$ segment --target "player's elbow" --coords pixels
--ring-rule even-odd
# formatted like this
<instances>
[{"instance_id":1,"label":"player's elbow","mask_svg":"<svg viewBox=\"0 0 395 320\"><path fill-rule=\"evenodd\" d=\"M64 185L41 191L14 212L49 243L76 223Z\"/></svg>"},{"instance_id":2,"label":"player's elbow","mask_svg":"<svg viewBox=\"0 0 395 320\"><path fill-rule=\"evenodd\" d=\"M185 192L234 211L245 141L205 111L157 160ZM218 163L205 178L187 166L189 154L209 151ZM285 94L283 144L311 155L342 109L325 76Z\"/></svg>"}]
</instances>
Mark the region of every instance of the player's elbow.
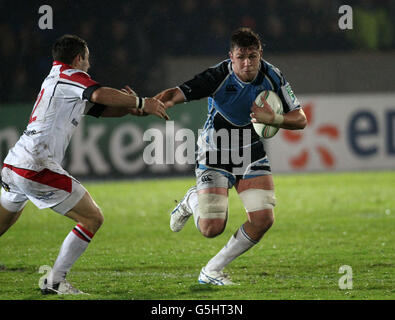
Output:
<instances>
[{"instance_id":1,"label":"player's elbow","mask_svg":"<svg viewBox=\"0 0 395 320\"><path fill-rule=\"evenodd\" d=\"M307 125L307 119L304 113L303 112L299 112L301 113L298 113L294 120L293 126L295 130L300 130L304 129Z\"/></svg>"},{"instance_id":2,"label":"player's elbow","mask_svg":"<svg viewBox=\"0 0 395 320\"><path fill-rule=\"evenodd\" d=\"M100 103L103 92L103 89L105 88L99 88L93 92L90 98L90 101L94 103Z\"/></svg>"},{"instance_id":3,"label":"player's elbow","mask_svg":"<svg viewBox=\"0 0 395 320\"><path fill-rule=\"evenodd\" d=\"M299 129L304 129L307 125L307 118L304 112L302 111L304 110L300 110L298 114L298 120L297 122Z\"/></svg>"},{"instance_id":4,"label":"player's elbow","mask_svg":"<svg viewBox=\"0 0 395 320\"><path fill-rule=\"evenodd\" d=\"M307 121L306 117L302 117L299 122L299 129L304 129L307 125Z\"/></svg>"}]
</instances>

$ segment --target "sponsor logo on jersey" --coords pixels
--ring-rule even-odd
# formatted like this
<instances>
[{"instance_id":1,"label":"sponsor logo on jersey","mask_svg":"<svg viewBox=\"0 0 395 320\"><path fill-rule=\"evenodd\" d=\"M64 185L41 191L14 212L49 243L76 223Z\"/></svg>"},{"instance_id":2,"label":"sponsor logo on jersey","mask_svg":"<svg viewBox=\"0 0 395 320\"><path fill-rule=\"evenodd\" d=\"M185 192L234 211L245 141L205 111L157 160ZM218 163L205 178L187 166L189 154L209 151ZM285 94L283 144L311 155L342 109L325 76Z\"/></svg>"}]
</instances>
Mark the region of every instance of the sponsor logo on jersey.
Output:
<instances>
[{"instance_id":1,"label":"sponsor logo on jersey","mask_svg":"<svg viewBox=\"0 0 395 320\"><path fill-rule=\"evenodd\" d=\"M28 136L29 136L33 135L37 133L36 130L32 129L34 130L24 130L24 132L23 133Z\"/></svg>"},{"instance_id":2,"label":"sponsor logo on jersey","mask_svg":"<svg viewBox=\"0 0 395 320\"><path fill-rule=\"evenodd\" d=\"M286 91L291 99L291 100L294 105L298 105L299 103L299 102L292 89L289 83L288 82L285 86Z\"/></svg>"},{"instance_id":3,"label":"sponsor logo on jersey","mask_svg":"<svg viewBox=\"0 0 395 320\"><path fill-rule=\"evenodd\" d=\"M52 192L39 192L39 193L35 198L39 200L48 200L56 193L51 191Z\"/></svg>"}]
</instances>

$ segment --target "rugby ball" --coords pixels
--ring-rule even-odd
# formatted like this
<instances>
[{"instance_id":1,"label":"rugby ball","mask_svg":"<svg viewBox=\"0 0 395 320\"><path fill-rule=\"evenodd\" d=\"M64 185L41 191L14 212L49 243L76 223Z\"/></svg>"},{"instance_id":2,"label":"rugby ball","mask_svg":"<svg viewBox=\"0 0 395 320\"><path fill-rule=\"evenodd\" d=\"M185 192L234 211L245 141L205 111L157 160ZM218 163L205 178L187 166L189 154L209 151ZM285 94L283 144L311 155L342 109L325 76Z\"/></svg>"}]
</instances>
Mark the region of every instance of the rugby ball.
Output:
<instances>
[{"instance_id":1,"label":"rugby ball","mask_svg":"<svg viewBox=\"0 0 395 320\"><path fill-rule=\"evenodd\" d=\"M274 112L278 114L283 114L283 106L281 100L277 94L273 91L263 91L255 98L255 104L259 107L263 107L263 103L261 99L263 95L263 97L271 107ZM273 137L279 131L279 127L272 126L261 123L253 123L253 127L258 135L266 139Z\"/></svg>"}]
</instances>

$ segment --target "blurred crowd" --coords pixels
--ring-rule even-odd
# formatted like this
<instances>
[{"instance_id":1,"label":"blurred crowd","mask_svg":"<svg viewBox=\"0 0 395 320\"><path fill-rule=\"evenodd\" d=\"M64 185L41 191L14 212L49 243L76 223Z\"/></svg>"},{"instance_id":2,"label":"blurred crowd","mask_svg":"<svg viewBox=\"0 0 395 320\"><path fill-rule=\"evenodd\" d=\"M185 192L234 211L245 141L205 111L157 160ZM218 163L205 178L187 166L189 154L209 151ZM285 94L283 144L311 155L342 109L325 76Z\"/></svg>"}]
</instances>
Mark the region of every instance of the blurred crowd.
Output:
<instances>
[{"instance_id":1,"label":"blurred crowd","mask_svg":"<svg viewBox=\"0 0 395 320\"><path fill-rule=\"evenodd\" d=\"M242 26L251 27L259 33L263 42L265 52L276 53L352 51L359 50L395 50L395 0L375 0L347 1L353 10L353 30L341 30L338 25L340 15L338 9L344 2L337 0L261 0L200 0L100 1L21 1L0 0L0 55L1 59L0 88L0 103L33 101L39 90L39 86L51 66L51 46L55 39L66 33L77 34L88 42L92 57L90 75L100 83L117 87L130 83L139 92L148 95L154 94L150 79L160 76L162 58L170 56L188 56L209 55L223 57L227 55L230 35L235 28ZM53 10L53 30L41 30L38 26L39 15L38 8L44 4L49 4Z\"/></svg>"}]
</instances>

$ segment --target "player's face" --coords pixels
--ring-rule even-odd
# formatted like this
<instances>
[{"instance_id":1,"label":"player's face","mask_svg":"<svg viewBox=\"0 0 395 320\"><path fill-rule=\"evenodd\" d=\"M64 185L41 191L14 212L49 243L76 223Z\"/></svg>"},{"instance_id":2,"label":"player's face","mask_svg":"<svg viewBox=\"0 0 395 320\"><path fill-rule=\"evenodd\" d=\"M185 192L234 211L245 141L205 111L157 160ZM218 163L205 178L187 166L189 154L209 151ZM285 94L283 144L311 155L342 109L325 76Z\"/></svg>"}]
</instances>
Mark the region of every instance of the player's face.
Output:
<instances>
[{"instance_id":1,"label":"player's face","mask_svg":"<svg viewBox=\"0 0 395 320\"><path fill-rule=\"evenodd\" d=\"M260 64L261 54L261 50L257 49L253 47L244 48L240 47L235 47L229 54L230 58L232 62L233 69L236 74L242 81L249 82L253 80L256 76L259 70Z\"/></svg>"},{"instance_id":2,"label":"player's face","mask_svg":"<svg viewBox=\"0 0 395 320\"><path fill-rule=\"evenodd\" d=\"M79 62L79 69L83 71L87 72L90 67L89 58L89 50L86 46L85 51L85 57L84 59L81 55L80 57Z\"/></svg>"}]
</instances>

